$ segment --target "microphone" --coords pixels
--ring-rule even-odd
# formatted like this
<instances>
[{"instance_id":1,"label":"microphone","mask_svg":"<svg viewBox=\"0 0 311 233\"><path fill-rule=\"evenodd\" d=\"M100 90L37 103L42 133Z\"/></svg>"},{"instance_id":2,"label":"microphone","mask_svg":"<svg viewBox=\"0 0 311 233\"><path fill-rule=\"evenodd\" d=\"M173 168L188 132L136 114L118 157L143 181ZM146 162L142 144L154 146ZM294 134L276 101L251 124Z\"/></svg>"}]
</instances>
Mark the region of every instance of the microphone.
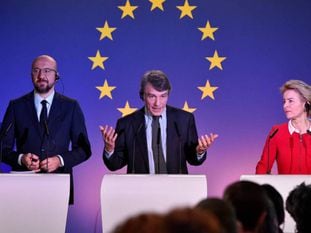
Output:
<instances>
[{"instance_id":1,"label":"microphone","mask_svg":"<svg viewBox=\"0 0 311 233\"><path fill-rule=\"evenodd\" d=\"M0 135L0 139L2 142L2 138L3 140L7 135L11 128L13 124L12 122L11 122L6 129L7 130L2 131Z\"/></svg>"},{"instance_id":2,"label":"microphone","mask_svg":"<svg viewBox=\"0 0 311 233\"><path fill-rule=\"evenodd\" d=\"M309 130L307 130L307 134L311 135L311 131Z\"/></svg>"},{"instance_id":3,"label":"microphone","mask_svg":"<svg viewBox=\"0 0 311 233\"><path fill-rule=\"evenodd\" d=\"M267 169L267 173L265 174L271 174L271 169L269 168L270 166L270 140L275 136L279 129L280 128L276 128L269 136L268 141L268 158Z\"/></svg>"},{"instance_id":4,"label":"microphone","mask_svg":"<svg viewBox=\"0 0 311 233\"><path fill-rule=\"evenodd\" d=\"M179 150L179 174L182 174L181 160L182 150L181 135L176 121L175 120L174 125L178 138Z\"/></svg>"},{"instance_id":5,"label":"microphone","mask_svg":"<svg viewBox=\"0 0 311 233\"><path fill-rule=\"evenodd\" d=\"M269 138L272 139L278 131L279 129L278 128L276 129L271 133L273 134L270 134Z\"/></svg>"},{"instance_id":6,"label":"microphone","mask_svg":"<svg viewBox=\"0 0 311 233\"><path fill-rule=\"evenodd\" d=\"M145 123L146 122L142 122L139 126L137 130L134 135L133 142L133 147L132 162L132 169L131 173L134 174L135 174L135 163L136 147L136 139L138 134Z\"/></svg>"},{"instance_id":7,"label":"microphone","mask_svg":"<svg viewBox=\"0 0 311 233\"><path fill-rule=\"evenodd\" d=\"M13 123L11 122L6 128L5 130L1 132L0 137L0 173L2 173L1 166L3 154L2 149L3 151L3 139L5 138L12 127Z\"/></svg>"}]
</instances>

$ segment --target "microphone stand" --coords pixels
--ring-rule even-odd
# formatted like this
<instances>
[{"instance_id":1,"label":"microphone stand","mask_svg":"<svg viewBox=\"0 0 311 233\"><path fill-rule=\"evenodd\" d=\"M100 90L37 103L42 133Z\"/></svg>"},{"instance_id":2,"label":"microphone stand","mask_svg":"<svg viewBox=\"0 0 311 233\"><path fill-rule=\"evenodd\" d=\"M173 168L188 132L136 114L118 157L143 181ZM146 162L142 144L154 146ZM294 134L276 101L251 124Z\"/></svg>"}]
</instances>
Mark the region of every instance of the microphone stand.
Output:
<instances>
[{"instance_id":1,"label":"microphone stand","mask_svg":"<svg viewBox=\"0 0 311 233\"><path fill-rule=\"evenodd\" d=\"M144 122L142 122L139 126L137 131L136 132L134 136L133 143L133 147L132 162L132 169L131 173L134 174L135 174L135 163L136 147L136 142L137 136L144 124Z\"/></svg>"},{"instance_id":2,"label":"microphone stand","mask_svg":"<svg viewBox=\"0 0 311 233\"><path fill-rule=\"evenodd\" d=\"M178 147L179 151L179 174L182 174L181 160L182 150L182 144L181 137L177 124L177 122L174 122L175 129L178 137L178 143L179 149Z\"/></svg>"},{"instance_id":3,"label":"microphone stand","mask_svg":"<svg viewBox=\"0 0 311 233\"><path fill-rule=\"evenodd\" d=\"M279 130L278 128L276 129L272 132L273 133L269 135L268 144L268 155L267 170L267 174L271 174L270 163L270 142L271 140L275 135L278 131Z\"/></svg>"},{"instance_id":4,"label":"microphone stand","mask_svg":"<svg viewBox=\"0 0 311 233\"><path fill-rule=\"evenodd\" d=\"M44 123L44 130L41 146L41 155L43 159L44 156L44 154L47 161L47 165L46 170L47 170L46 172L48 173L48 157L49 141L49 137L50 135L48 126L47 121L45 118ZM47 140L46 143L47 141L46 145L46 149L45 146L45 139Z\"/></svg>"},{"instance_id":5,"label":"microphone stand","mask_svg":"<svg viewBox=\"0 0 311 233\"><path fill-rule=\"evenodd\" d=\"M3 140L7 135L11 128L13 124L14 123L10 123L6 129L5 131L1 132L0 137L0 173L2 173L1 164L2 164L3 152Z\"/></svg>"}]
</instances>

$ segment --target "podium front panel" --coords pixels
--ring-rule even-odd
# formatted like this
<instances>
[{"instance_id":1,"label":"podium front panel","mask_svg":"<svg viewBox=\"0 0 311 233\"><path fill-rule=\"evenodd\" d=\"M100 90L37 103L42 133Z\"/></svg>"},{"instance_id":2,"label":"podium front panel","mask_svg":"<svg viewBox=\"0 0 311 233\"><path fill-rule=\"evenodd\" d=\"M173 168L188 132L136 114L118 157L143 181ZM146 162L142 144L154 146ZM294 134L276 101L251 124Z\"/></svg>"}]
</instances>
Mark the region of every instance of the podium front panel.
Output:
<instances>
[{"instance_id":1,"label":"podium front panel","mask_svg":"<svg viewBox=\"0 0 311 233\"><path fill-rule=\"evenodd\" d=\"M311 176L309 175L242 175L240 179L243 180L247 180L255 182L259 184L269 184L273 186L282 196L284 201L284 206L286 201L286 200L290 191L294 189L295 187L303 182L307 184L311 184ZM285 214L284 233L294 233L295 231L295 223L294 221L286 210L285 209Z\"/></svg>"},{"instance_id":2,"label":"podium front panel","mask_svg":"<svg viewBox=\"0 0 311 233\"><path fill-rule=\"evenodd\" d=\"M33 233L37 232L52 233L65 233L69 199L69 175L65 174L0 174L0 226L1 232L14 233Z\"/></svg>"},{"instance_id":3,"label":"podium front panel","mask_svg":"<svg viewBox=\"0 0 311 233\"><path fill-rule=\"evenodd\" d=\"M173 208L189 206L194 206L201 200L207 197L207 186L206 177L203 175L105 175L103 178L101 188L101 207L103 230L104 233L108 233L123 221L130 217L141 213L152 212L163 213Z\"/></svg>"}]
</instances>

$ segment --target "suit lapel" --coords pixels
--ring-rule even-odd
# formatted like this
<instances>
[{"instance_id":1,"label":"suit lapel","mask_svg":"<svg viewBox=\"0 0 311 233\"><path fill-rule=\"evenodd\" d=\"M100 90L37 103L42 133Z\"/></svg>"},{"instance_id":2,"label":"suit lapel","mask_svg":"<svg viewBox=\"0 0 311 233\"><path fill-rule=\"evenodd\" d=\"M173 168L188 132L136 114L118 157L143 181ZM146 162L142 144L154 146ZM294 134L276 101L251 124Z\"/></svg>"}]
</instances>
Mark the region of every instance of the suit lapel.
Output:
<instances>
[{"instance_id":1,"label":"suit lapel","mask_svg":"<svg viewBox=\"0 0 311 233\"><path fill-rule=\"evenodd\" d=\"M37 114L37 113L34 102L34 92L32 91L25 97L25 101L27 108L25 109L30 109L31 115L30 123L40 136L41 137L43 132L42 131Z\"/></svg>"},{"instance_id":2,"label":"suit lapel","mask_svg":"<svg viewBox=\"0 0 311 233\"><path fill-rule=\"evenodd\" d=\"M170 164L173 157L175 157L176 156L171 156L177 152L174 149L174 141L173 143L172 139L177 136L174 135L174 116L169 106L167 106L167 143L166 141L167 149L167 155L166 153L167 159L167 164ZM168 167L170 167L169 165Z\"/></svg>"},{"instance_id":3,"label":"suit lapel","mask_svg":"<svg viewBox=\"0 0 311 233\"><path fill-rule=\"evenodd\" d=\"M55 93L51 107L48 118L48 125L51 133L53 134L54 130L57 129L57 124L58 120L61 116L62 110L62 100L61 96L57 93L55 91Z\"/></svg>"}]
</instances>

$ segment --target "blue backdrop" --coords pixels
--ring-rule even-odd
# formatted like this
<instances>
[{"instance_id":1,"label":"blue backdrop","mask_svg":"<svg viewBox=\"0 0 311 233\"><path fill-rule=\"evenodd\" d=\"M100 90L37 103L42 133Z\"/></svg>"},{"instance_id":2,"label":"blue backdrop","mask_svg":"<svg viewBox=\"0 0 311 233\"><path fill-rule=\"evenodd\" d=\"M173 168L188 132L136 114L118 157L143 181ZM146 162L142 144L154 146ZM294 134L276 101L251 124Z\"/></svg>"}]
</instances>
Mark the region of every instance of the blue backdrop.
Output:
<instances>
[{"instance_id":1,"label":"blue backdrop","mask_svg":"<svg viewBox=\"0 0 311 233\"><path fill-rule=\"evenodd\" d=\"M208 178L208 192L210 196L220 196L227 184L238 179L241 174L253 174L267 134L272 125L286 120L282 110L282 99L278 88L288 79L302 79L310 84L311 64L311 2L307 0L172 0L163 2L152 0L94 0L27 0L1 0L0 7L0 55L1 81L0 118L3 118L9 100L18 97L31 90L30 68L33 58L42 54L49 54L56 58L61 78L56 87L58 91L79 101L84 112L93 153L92 158L74 169L76 205L70 207L66 232L100 232L101 228L98 214L100 185L103 175L109 173L101 160L103 145L98 126L102 124L115 125L117 119L134 108L140 108L142 104L138 94L140 79L144 72L151 69L160 69L167 73L173 87L168 104L184 108L187 101L189 111L194 110L199 134L214 132L220 136L208 153L208 158L204 165L190 168L191 174L206 174ZM131 10L130 5L138 8ZM118 173L125 173L124 169Z\"/></svg>"}]
</instances>

